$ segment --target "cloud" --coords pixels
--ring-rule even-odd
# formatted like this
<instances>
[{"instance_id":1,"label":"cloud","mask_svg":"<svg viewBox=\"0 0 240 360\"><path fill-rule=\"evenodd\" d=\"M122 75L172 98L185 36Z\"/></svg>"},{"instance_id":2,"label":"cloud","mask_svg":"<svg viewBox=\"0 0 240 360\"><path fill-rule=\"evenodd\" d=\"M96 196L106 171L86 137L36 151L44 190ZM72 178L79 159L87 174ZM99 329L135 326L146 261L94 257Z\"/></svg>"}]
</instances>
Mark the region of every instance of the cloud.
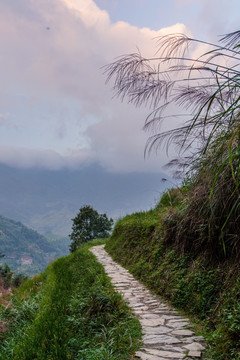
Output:
<instances>
[{"instance_id":1,"label":"cloud","mask_svg":"<svg viewBox=\"0 0 240 360\"><path fill-rule=\"evenodd\" d=\"M92 0L41 0L37 1L21 0L21 2L0 2L0 9L0 70L1 82L6 85L0 92L0 100L1 112L10 114L11 120L18 127L0 134L0 142L6 147L1 150L0 158L2 162L16 163L20 166L36 166L57 167L94 161L111 171L157 171L166 161L166 156L159 154L158 158L154 157L144 162L143 153L147 135L141 130L147 113L145 109L140 110L112 98L110 87L105 85L105 79L102 73L101 67L112 61L117 56L135 51L139 46L144 56L152 56L156 50L153 38L163 34L189 31L182 23L155 31L148 28L138 28L125 22L111 23L107 12L99 9Z\"/></svg>"},{"instance_id":2,"label":"cloud","mask_svg":"<svg viewBox=\"0 0 240 360\"><path fill-rule=\"evenodd\" d=\"M51 170L58 170L62 168L66 168L75 169L83 167L88 165L94 162L94 160L91 156L91 154L86 151L69 151L64 155L52 150L44 149L34 149L15 147L0 146L0 163L14 167L19 168L23 168L25 169L34 167L41 168L45 168Z\"/></svg>"},{"instance_id":3,"label":"cloud","mask_svg":"<svg viewBox=\"0 0 240 360\"><path fill-rule=\"evenodd\" d=\"M76 16L81 18L86 27L93 27L93 26L98 28L101 27L105 28L110 25L110 20L109 16L107 12L103 10L100 10L94 2L94 1L90 0L86 1L70 0L61 0L64 4L76 14Z\"/></svg>"},{"instance_id":4,"label":"cloud","mask_svg":"<svg viewBox=\"0 0 240 360\"><path fill-rule=\"evenodd\" d=\"M203 0L199 1L191 0L174 0L175 5L182 11L188 13L189 19L188 25L190 26L194 37L201 38L201 40L204 40L212 42L216 42L217 37L225 34L231 32L238 30L239 24L239 19L238 15L239 11L239 0L231 0L227 1L223 0Z\"/></svg>"}]
</instances>

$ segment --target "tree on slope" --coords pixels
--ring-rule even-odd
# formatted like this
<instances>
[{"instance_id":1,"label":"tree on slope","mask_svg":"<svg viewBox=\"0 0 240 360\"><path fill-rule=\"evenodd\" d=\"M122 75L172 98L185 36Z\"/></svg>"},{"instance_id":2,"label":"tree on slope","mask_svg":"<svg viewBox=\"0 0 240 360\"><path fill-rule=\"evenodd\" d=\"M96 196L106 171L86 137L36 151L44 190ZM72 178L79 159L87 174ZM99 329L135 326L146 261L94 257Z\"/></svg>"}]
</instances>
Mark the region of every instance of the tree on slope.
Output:
<instances>
[{"instance_id":1,"label":"tree on slope","mask_svg":"<svg viewBox=\"0 0 240 360\"><path fill-rule=\"evenodd\" d=\"M113 220L111 217L109 220L106 214L100 214L89 205L85 205L81 207L78 213L74 219L72 219L73 223L72 228L72 233L69 235L72 242L70 246L70 252L74 252L78 248L80 244L87 242L96 238L104 238L108 237L113 224Z\"/></svg>"}]
</instances>

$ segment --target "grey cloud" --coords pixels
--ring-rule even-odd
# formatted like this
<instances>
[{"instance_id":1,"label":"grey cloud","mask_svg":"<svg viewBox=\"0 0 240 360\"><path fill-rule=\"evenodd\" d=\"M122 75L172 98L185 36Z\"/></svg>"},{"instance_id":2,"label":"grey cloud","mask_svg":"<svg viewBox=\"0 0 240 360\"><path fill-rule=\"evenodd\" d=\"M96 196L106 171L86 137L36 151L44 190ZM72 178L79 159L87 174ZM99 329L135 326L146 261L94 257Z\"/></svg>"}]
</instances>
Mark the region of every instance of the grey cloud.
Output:
<instances>
[{"instance_id":1,"label":"grey cloud","mask_svg":"<svg viewBox=\"0 0 240 360\"><path fill-rule=\"evenodd\" d=\"M93 161L91 154L83 151L82 152L78 151L79 152L70 151L64 155L52 150L31 149L25 148L17 148L4 146L0 146L0 163L12 166L18 168L26 168L24 169L35 167L39 168L43 168L51 170L58 170L62 168L67 168L72 169L81 168L81 166L85 166L91 164Z\"/></svg>"},{"instance_id":2,"label":"grey cloud","mask_svg":"<svg viewBox=\"0 0 240 360\"><path fill-rule=\"evenodd\" d=\"M200 38L207 41L217 42L220 36L226 33L238 30L239 22L239 0L210 0L202 0L197 2L197 5L195 0L175 0L176 3L180 5L185 5L191 7L195 6L199 8L198 16L192 19L189 19L189 24L193 33L194 37ZM235 15L233 9L236 9Z\"/></svg>"}]
</instances>

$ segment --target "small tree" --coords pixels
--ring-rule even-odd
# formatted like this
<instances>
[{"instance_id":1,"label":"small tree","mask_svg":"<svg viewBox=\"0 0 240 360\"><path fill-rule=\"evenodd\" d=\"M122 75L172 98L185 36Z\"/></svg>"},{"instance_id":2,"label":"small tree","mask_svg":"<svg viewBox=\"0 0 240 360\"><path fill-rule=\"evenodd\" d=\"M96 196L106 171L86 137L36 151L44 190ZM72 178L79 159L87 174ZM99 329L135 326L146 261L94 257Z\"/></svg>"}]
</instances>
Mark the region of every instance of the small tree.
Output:
<instances>
[{"instance_id":1,"label":"small tree","mask_svg":"<svg viewBox=\"0 0 240 360\"><path fill-rule=\"evenodd\" d=\"M72 241L70 248L70 252L74 252L78 248L81 243L87 242L96 238L103 238L108 237L113 224L113 220L111 217L109 220L106 214L100 214L89 205L85 205L81 207L76 217L73 219L72 232L69 236Z\"/></svg>"},{"instance_id":2,"label":"small tree","mask_svg":"<svg viewBox=\"0 0 240 360\"><path fill-rule=\"evenodd\" d=\"M5 263L4 267L1 267L0 270L0 278L4 279L3 280L3 284L4 288L7 288L11 286L12 284L12 280L14 272L11 270L9 266Z\"/></svg>"}]
</instances>

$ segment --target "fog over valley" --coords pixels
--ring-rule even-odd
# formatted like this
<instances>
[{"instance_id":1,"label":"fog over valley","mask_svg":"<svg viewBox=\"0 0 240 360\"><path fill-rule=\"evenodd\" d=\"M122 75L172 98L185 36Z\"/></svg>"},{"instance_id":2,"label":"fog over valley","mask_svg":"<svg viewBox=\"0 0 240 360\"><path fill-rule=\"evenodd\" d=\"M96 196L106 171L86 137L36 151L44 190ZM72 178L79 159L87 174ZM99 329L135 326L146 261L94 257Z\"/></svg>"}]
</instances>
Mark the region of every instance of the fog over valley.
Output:
<instances>
[{"instance_id":1,"label":"fog over valley","mask_svg":"<svg viewBox=\"0 0 240 360\"><path fill-rule=\"evenodd\" d=\"M154 206L160 195L163 188L173 186L170 182L162 183L162 179L167 176L163 173L139 173L135 172L128 174L111 173L96 165L89 166L78 170L63 169L59 170L51 170L36 168L23 169L0 165L0 214L21 222L35 229L41 233L51 232L56 234L65 235L69 235L71 228L71 220L76 214L80 207L85 204L90 204L102 213L106 213L115 219L128 213L135 211L146 210Z\"/></svg>"}]
</instances>

